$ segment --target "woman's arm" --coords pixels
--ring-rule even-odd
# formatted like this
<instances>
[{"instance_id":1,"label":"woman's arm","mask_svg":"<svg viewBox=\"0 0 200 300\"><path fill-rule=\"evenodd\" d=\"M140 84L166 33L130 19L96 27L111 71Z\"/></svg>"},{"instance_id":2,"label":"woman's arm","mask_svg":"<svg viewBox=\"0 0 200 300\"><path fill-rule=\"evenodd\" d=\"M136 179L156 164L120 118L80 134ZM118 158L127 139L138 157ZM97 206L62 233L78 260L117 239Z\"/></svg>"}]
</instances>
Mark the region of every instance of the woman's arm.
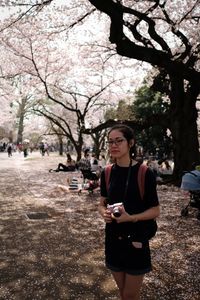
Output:
<instances>
[{"instance_id":1,"label":"woman's arm","mask_svg":"<svg viewBox=\"0 0 200 300\"><path fill-rule=\"evenodd\" d=\"M141 213L131 215L126 212L123 206L121 209L120 207L121 215L120 217L114 217L112 214L112 218L116 219L117 223L128 222L133 222L149 220L154 219L158 217L160 213L160 209L159 204L158 206L152 207Z\"/></svg>"},{"instance_id":2,"label":"woman's arm","mask_svg":"<svg viewBox=\"0 0 200 300\"><path fill-rule=\"evenodd\" d=\"M158 206L152 207L141 213L130 215L131 220L129 221L133 222L149 220L157 218L160 214L160 209L159 204Z\"/></svg>"}]
</instances>

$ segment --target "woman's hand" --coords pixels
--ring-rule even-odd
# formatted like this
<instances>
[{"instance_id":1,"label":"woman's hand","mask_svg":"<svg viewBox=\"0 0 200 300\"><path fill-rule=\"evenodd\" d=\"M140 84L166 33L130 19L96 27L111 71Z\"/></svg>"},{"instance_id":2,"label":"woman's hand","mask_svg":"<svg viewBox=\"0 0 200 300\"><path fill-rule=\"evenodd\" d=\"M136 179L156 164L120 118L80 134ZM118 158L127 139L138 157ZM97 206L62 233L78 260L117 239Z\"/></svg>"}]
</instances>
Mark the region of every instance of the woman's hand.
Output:
<instances>
[{"instance_id":1,"label":"woman's hand","mask_svg":"<svg viewBox=\"0 0 200 300\"><path fill-rule=\"evenodd\" d=\"M111 212L107 209L106 204L106 199L102 197L100 200L99 206L98 209L100 214L106 223L111 223L112 221L112 219Z\"/></svg>"},{"instance_id":2,"label":"woman's hand","mask_svg":"<svg viewBox=\"0 0 200 300\"><path fill-rule=\"evenodd\" d=\"M104 215L102 215L105 222L107 223L111 223L113 218L112 219L112 215L111 212L107 209L106 209L103 214Z\"/></svg>"}]
</instances>

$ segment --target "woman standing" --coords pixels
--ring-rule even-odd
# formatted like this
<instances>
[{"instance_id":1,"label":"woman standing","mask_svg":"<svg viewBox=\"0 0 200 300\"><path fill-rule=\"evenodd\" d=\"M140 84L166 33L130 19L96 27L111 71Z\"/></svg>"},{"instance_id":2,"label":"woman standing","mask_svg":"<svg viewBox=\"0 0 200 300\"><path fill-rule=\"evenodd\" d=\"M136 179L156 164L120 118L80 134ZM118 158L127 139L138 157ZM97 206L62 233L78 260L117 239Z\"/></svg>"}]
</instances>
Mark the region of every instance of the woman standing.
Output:
<instances>
[{"instance_id":1,"label":"woman standing","mask_svg":"<svg viewBox=\"0 0 200 300\"><path fill-rule=\"evenodd\" d=\"M109 153L115 162L112 167L110 176L109 189L106 184L105 169L101 175L101 198L99 208L100 213L106 223L105 234L105 254L106 266L110 269L119 289L121 299L126 300L138 300L140 297L140 293L143 280L145 274L152 270L148 236L147 232L152 220L159 216L159 206L156 188L156 182L155 177L152 171L148 169L145 176L145 189L144 198L142 199L140 193L137 178L140 164L132 158L135 150L135 141L132 129L124 125L120 124L115 126L109 131L108 138ZM121 202L123 203L119 207L120 216L116 217L108 206Z\"/></svg>"}]
</instances>

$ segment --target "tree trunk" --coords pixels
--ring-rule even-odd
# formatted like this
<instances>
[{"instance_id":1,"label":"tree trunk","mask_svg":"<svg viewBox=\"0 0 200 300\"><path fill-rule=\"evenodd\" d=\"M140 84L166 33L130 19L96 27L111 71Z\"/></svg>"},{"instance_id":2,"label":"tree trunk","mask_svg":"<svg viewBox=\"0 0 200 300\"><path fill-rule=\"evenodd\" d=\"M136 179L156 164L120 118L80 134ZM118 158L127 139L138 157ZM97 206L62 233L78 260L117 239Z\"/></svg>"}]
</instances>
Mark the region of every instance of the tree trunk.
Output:
<instances>
[{"instance_id":1,"label":"tree trunk","mask_svg":"<svg viewBox=\"0 0 200 300\"><path fill-rule=\"evenodd\" d=\"M62 156L63 154L63 140L61 136L59 135L58 134L59 148L59 155Z\"/></svg>"},{"instance_id":2,"label":"tree trunk","mask_svg":"<svg viewBox=\"0 0 200 300\"><path fill-rule=\"evenodd\" d=\"M94 147L93 151L97 159L99 159L100 151L101 153L100 144L100 136L101 132L100 132L98 133L97 133L91 136L94 142Z\"/></svg>"},{"instance_id":3,"label":"tree trunk","mask_svg":"<svg viewBox=\"0 0 200 300\"><path fill-rule=\"evenodd\" d=\"M24 114L22 114L24 113L20 114L18 127L17 140L17 144L22 143L23 139L24 123Z\"/></svg>"},{"instance_id":4,"label":"tree trunk","mask_svg":"<svg viewBox=\"0 0 200 300\"><path fill-rule=\"evenodd\" d=\"M77 144L76 143L75 148L77 155L77 161L79 161L81 159L82 155L82 144Z\"/></svg>"},{"instance_id":5,"label":"tree trunk","mask_svg":"<svg viewBox=\"0 0 200 300\"><path fill-rule=\"evenodd\" d=\"M19 120L18 129L17 140L17 144L22 143L23 141L24 122L25 115L26 111L25 107L26 107L27 100L26 96L25 98L22 98L20 103L19 106L18 112Z\"/></svg>"},{"instance_id":6,"label":"tree trunk","mask_svg":"<svg viewBox=\"0 0 200 300\"><path fill-rule=\"evenodd\" d=\"M175 178L181 179L183 172L187 170L191 170L192 163L199 160L199 145L198 141L197 118L196 99L197 97L198 89L195 85L190 82L187 86L182 77L177 76L173 75L170 79L171 79L171 93L170 97L171 103L171 115L170 113L171 120L170 129L172 134L174 145L174 174Z\"/></svg>"},{"instance_id":7,"label":"tree trunk","mask_svg":"<svg viewBox=\"0 0 200 300\"><path fill-rule=\"evenodd\" d=\"M79 161L81 159L82 155L83 139L83 134L81 131L79 134L77 143L73 143L74 146L77 154L77 161Z\"/></svg>"}]
</instances>

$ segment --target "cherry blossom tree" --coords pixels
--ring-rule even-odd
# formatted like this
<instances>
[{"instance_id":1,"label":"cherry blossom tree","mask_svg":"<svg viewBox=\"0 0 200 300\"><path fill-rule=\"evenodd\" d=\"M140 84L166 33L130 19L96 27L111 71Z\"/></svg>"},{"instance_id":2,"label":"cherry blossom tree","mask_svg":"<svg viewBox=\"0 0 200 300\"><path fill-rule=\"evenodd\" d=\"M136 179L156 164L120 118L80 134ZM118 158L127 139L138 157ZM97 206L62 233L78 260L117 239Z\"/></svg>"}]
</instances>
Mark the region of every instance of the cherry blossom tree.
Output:
<instances>
[{"instance_id":1,"label":"cherry blossom tree","mask_svg":"<svg viewBox=\"0 0 200 300\"><path fill-rule=\"evenodd\" d=\"M16 24L15 22L3 31L1 42L3 51L9 51L13 56L18 72L25 74L29 74L32 86L34 86L34 111L43 115L61 129L74 146L77 152L78 159L80 158L84 131L92 119L92 127L98 124L108 101L110 105L119 98L122 91L120 84L124 87L124 75L118 75L115 69L112 65L112 53L99 54L99 45L93 45L93 51L90 51L90 46L87 41L87 37L82 41L82 45L77 47L77 41L73 41L72 37L77 34L77 30L73 29L73 35L69 30L67 39L60 26L52 17L51 29L47 28L45 22L41 16L29 16L28 20L22 20ZM118 68L121 70L125 65L121 63L119 58ZM94 114L98 114L98 118L93 118ZM90 58L87 56L89 50L91 54ZM113 87L111 92L111 83ZM74 27L71 24L70 28Z\"/></svg>"},{"instance_id":2,"label":"cherry blossom tree","mask_svg":"<svg viewBox=\"0 0 200 300\"><path fill-rule=\"evenodd\" d=\"M8 138L12 143L13 139L13 135L15 127L15 120L16 122L15 114L13 109L14 91L13 87L11 83L11 79L10 78L8 79L3 76L2 78L0 75L0 98L1 114L0 123L1 131L2 133L0 138Z\"/></svg>"},{"instance_id":3,"label":"cherry blossom tree","mask_svg":"<svg viewBox=\"0 0 200 300\"><path fill-rule=\"evenodd\" d=\"M199 157L197 133L197 118L196 101L199 94L199 81L200 77L199 68L199 1L195 0L172 1L162 0L149 1L111 0L98 0L78 1L70 2L62 1L62 5L56 10L57 0L50 1L22 1L21 9L22 13L13 19L13 23L24 20L28 17L30 23L30 17L35 18L35 22L40 32L45 30L52 34L52 27L54 32L65 33L65 39L69 38L71 32L74 35L75 25L78 25L75 30L80 31L79 39L83 39L83 32L80 25L83 25L90 17L93 13L93 17L88 24L88 31L93 35L95 47L97 46L96 39L96 34L93 30L94 26L94 20L101 25L101 30L104 34L100 37L104 39L105 43L99 43L103 53L107 52L109 58L116 55L130 60L145 62L156 68L157 74L153 83L154 89L164 91L169 97L171 110L170 114L169 127L172 134L174 143L175 165L175 175L181 174L182 170L190 168L193 160L197 160ZM42 11L46 11L46 27L36 20ZM54 16L59 16L59 21L57 27L53 26L55 20ZM76 78L81 76L81 69L77 69ZM48 13L54 11L54 15L50 19ZM15 1L9 1L10 6L17 2ZM101 123L97 128L103 128ZM55 46L52 38L52 46ZM74 29L69 32L69 28ZM66 57L66 52L62 52ZM77 64L80 68L82 64ZM98 11L104 14L96 13ZM58 46L62 46L61 42ZM102 25L102 20L105 25ZM107 31L107 38L105 35Z\"/></svg>"}]
</instances>

